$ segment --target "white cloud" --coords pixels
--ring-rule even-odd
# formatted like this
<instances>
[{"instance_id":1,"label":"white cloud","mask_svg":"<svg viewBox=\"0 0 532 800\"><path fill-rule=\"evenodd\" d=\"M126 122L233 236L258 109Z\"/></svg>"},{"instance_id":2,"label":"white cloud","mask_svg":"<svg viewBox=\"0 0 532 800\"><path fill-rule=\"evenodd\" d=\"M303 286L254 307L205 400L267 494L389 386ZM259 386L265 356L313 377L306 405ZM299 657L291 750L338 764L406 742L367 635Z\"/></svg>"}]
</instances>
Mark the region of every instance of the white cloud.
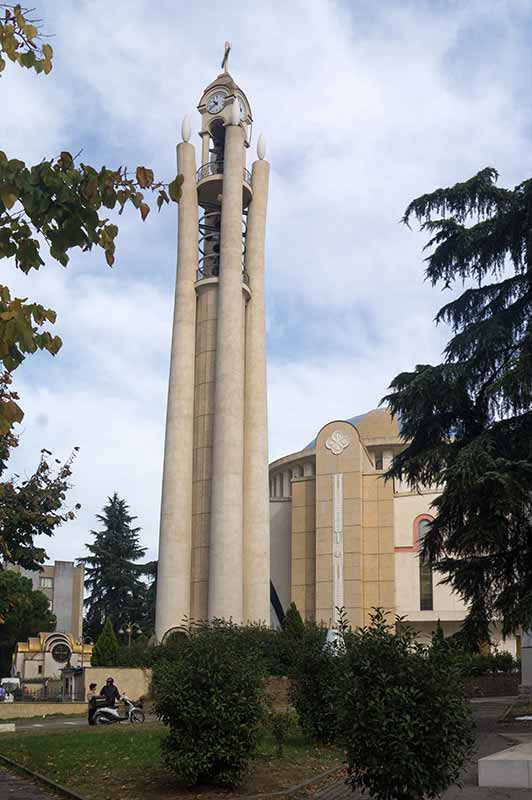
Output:
<instances>
[{"instance_id":1,"label":"white cloud","mask_svg":"<svg viewBox=\"0 0 532 800\"><path fill-rule=\"evenodd\" d=\"M263 130L272 167L268 231L269 403L272 459L305 445L328 418L348 416L375 406L396 372L439 358L446 331L435 331L432 320L443 296L423 283L422 237L398 224L405 207L414 196L464 178L489 163L500 169L502 182L512 185L530 175L530 109L521 100L530 63L523 20L532 21L531 2L493 3L488 16L481 2L440 4L339 2L239 3L114 2L87 0L75 4L49 3L42 9L47 29L55 33L56 66L48 78L8 68L0 86L14 112L0 121L0 147L34 161L63 149L84 149L83 159L109 165L147 163L166 178L175 171L175 142L182 115L191 115L204 86L217 74L225 38L232 41L231 71L251 101L255 118L254 139ZM80 517L56 536L49 548L52 557L77 556L107 495L119 490L137 514L152 556L156 549L168 357L175 271L175 216L169 209L142 225L132 214L122 217L117 267L110 272L98 255L75 256L67 271L49 264L39 275L12 277L13 286L57 308L64 348L55 361L44 355L28 359L17 378L26 409L25 432L13 467L29 469L43 444L63 455L79 443L72 497L84 505Z\"/></svg>"}]
</instances>

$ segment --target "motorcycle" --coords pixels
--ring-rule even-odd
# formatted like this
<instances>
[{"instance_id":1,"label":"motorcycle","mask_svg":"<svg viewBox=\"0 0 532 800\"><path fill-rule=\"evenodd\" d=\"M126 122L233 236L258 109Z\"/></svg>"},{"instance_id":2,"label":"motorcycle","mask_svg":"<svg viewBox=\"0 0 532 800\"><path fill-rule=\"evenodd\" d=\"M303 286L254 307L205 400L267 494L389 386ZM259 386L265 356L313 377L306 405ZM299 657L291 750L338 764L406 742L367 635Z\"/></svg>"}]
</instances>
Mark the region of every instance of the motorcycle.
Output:
<instances>
[{"instance_id":1,"label":"motorcycle","mask_svg":"<svg viewBox=\"0 0 532 800\"><path fill-rule=\"evenodd\" d=\"M145 719L145 715L141 708L137 707L124 693L122 697L125 707L125 712L122 716L117 708L106 706L97 709L94 715L94 724L98 724L103 725L126 721L133 723L143 723Z\"/></svg>"}]
</instances>

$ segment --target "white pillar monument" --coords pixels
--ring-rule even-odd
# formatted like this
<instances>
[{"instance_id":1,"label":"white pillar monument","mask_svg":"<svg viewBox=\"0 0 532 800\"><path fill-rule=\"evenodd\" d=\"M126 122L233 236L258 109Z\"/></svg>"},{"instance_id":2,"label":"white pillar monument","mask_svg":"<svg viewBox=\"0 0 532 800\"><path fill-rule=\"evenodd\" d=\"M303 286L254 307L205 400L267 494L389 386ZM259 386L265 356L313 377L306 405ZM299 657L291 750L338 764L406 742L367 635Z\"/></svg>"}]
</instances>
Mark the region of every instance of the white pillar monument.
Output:
<instances>
[{"instance_id":1,"label":"white pillar monument","mask_svg":"<svg viewBox=\"0 0 532 800\"><path fill-rule=\"evenodd\" d=\"M184 179L178 214L178 256L164 458L157 589L156 634L160 642L168 631L182 625L186 619L229 618L236 622L269 620L269 510L264 283L264 243L269 171L263 137L259 137L257 148L259 157L248 173L245 154L250 145L252 118L248 100L226 69L230 47L226 42L222 73L205 89L198 106L201 117L201 164L197 170L188 119L183 122L182 143L177 147L178 170Z\"/></svg>"}]
</instances>

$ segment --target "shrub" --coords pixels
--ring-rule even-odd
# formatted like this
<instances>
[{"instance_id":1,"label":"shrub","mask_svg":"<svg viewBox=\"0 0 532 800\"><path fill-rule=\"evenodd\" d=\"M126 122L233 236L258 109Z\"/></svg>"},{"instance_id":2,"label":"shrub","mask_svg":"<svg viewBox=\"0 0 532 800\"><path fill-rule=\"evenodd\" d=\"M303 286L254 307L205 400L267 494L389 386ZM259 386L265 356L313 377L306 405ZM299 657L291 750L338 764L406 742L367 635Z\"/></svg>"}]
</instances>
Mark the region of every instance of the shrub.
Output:
<instances>
[{"instance_id":1,"label":"shrub","mask_svg":"<svg viewBox=\"0 0 532 800\"><path fill-rule=\"evenodd\" d=\"M290 694L292 702L297 711L301 726L308 735L323 743L330 743L336 739L338 730L337 719L337 695L336 686L343 657L331 648L325 646L327 632L325 628L307 622L303 638L292 652L293 658L290 675L292 682Z\"/></svg>"},{"instance_id":2,"label":"shrub","mask_svg":"<svg viewBox=\"0 0 532 800\"><path fill-rule=\"evenodd\" d=\"M282 757L284 752L284 745L288 736L295 726L295 722L293 713L286 711L276 711L272 709L269 713L268 720L268 724L276 745L276 752L278 757Z\"/></svg>"},{"instance_id":3,"label":"shrub","mask_svg":"<svg viewBox=\"0 0 532 800\"><path fill-rule=\"evenodd\" d=\"M382 612L377 609L370 626L350 633L337 685L338 721L340 735L347 748L350 775L349 782L354 789L367 790L371 796L383 800L420 800L425 797L435 797L457 780L473 746L473 726L469 706L464 697L459 673L452 659L443 648L429 649L415 642L415 633L407 628L396 630L387 623Z\"/></svg>"},{"instance_id":4,"label":"shrub","mask_svg":"<svg viewBox=\"0 0 532 800\"><path fill-rule=\"evenodd\" d=\"M495 652L490 655L491 664L490 665L490 671L493 673L507 673L518 672L520 668L520 661L510 653L505 651L500 652Z\"/></svg>"},{"instance_id":5,"label":"shrub","mask_svg":"<svg viewBox=\"0 0 532 800\"><path fill-rule=\"evenodd\" d=\"M263 665L255 649L246 647L245 640L236 626L219 621L192 628L174 649L175 658L160 657L155 663L152 684L155 700L155 710L170 730L163 744L163 755L166 765L187 785L207 783L228 787L236 785L241 779L256 748L258 733L263 713L264 696L263 687Z\"/></svg>"},{"instance_id":6,"label":"shrub","mask_svg":"<svg viewBox=\"0 0 532 800\"><path fill-rule=\"evenodd\" d=\"M283 676L287 674L288 664L285 643L281 635L280 631L261 624L249 624L239 628L239 635L243 638L245 647L253 649L262 660L266 673L270 675Z\"/></svg>"}]
</instances>

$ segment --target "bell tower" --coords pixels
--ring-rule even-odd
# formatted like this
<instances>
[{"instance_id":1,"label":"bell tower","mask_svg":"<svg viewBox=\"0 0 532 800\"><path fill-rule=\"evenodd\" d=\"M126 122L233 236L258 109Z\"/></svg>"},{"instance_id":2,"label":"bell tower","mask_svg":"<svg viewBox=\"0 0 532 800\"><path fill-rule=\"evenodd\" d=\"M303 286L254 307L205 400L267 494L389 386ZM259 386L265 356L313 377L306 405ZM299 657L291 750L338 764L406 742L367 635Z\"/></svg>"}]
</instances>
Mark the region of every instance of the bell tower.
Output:
<instances>
[{"instance_id":1,"label":"bell tower","mask_svg":"<svg viewBox=\"0 0 532 800\"><path fill-rule=\"evenodd\" d=\"M264 140L259 136L257 151L259 157L248 171L245 158L251 142L252 118L249 101L226 69L230 47L227 43L221 74L204 90L197 108L201 116L201 163L197 169L188 118L182 124L182 142L177 147L178 174L183 175L182 195L178 209L178 254L162 492L157 589L156 632L159 641L168 630L182 624L185 619L231 618L236 622L269 620L269 516L264 283L264 245L269 166L264 159Z\"/></svg>"}]
</instances>

